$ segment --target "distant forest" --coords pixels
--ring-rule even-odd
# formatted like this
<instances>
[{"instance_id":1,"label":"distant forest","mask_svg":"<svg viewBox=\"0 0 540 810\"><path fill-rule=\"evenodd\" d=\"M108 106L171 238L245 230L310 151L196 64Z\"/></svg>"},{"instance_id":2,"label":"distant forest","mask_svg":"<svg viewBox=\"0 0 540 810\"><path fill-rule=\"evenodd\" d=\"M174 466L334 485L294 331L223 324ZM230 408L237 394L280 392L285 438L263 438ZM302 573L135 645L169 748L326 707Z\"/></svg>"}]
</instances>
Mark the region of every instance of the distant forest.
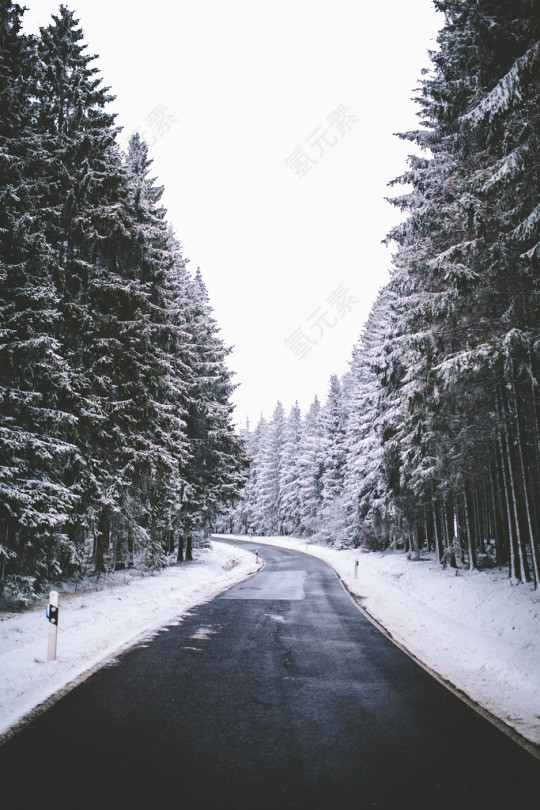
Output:
<instances>
[{"instance_id":1,"label":"distant forest","mask_svg":"<svg viewBox=\"0 0 540 810\"><path fill-rule=\"evenodd\" d=\"M403 192L389 201L405 213L404 220L386 238L394 250L390 281L380 292L352 355L349 371L340 379L332 377L326 403L315 400L305 416L295 406L287 415L279 402L272 418L244 431L252 467L243 505L232 514L227 528L240 532L296 535L330 543L372 549L405 548L414 558L424 550L435 552L444 565L476 567L505 564L513 582L539 582L540 474L539 383L540 361L539 273L540 257L539 150L540 15L535 0L434 0L446 19L416 93L419 129L399 135L416 147L404 174L392 182Z\"/></svg>"},{"instance_id":2,"label":"distant forest","mask_svg":"<svg viewBox=\"0 0 540 810\"><path fill-rule=\"evenodd\" d=\"M151 176L147 145L135 133L125 154L119 147L114 115L106 111L110 97L86 48L78 21L64 5L37 37L22 33L23 8L6 0L0 2L0 592L9 598L30 601L47 582L139 565L155 569L191 553L193 539L207 532L219 514L237 498L245 482L247 466L244 447L232 423L231 377L226 365L227 350L221 342L200 271L190 272L160 201L163 191Z\"/></svg>"}]
</instances>

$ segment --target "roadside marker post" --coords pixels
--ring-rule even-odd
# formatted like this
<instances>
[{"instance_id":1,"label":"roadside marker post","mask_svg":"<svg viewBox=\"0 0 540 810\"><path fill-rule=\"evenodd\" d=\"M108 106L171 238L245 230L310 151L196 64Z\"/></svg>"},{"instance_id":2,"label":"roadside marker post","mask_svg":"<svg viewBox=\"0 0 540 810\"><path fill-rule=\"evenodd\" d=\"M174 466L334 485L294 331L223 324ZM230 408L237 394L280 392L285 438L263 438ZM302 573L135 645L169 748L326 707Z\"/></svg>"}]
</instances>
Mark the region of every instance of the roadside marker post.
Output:
<instances>
[{"instance_id":1,"label":"roadside marker post","mask_svg":"<svg viewBox=\"0 0 540 810\"><path fill-rule=\"evenodd\" d=\"M47 657L47 661L56 660L58 623L59 603L59 597L57 592L51 591L49 595L49 603L47 607L46 614L49 624L48 646Z\"/></svg>"},{"instance_id":2,"label":"roadside marker post","mask_svg":"<svg viewBox=\"0 0 540 810\"><path fill-rule=\"evenodd\" d=\"M355 562L354 574L354 578L358 578L357 577L359 562L357 559Z\"/></svg>"}]
</instances>

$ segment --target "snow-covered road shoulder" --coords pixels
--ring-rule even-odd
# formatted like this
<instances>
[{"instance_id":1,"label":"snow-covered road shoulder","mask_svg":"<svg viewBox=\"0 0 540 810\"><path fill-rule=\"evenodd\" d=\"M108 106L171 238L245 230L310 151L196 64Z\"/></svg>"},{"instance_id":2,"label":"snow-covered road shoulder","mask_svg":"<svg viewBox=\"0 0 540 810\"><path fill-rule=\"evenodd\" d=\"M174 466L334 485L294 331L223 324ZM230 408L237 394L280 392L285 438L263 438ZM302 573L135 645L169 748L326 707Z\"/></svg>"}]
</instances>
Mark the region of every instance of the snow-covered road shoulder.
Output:
<instances>
[{"instance_id":1,"label":"snow-covered road shoulder","mask_svg":"<svg viewBox=\"0 0 540 810\"><path fill-rule=\"evenodd\" d=\"M540 593L528 585L512 586L505 571L493 570L478 572L443 570L431 554L421 561L409 561L403 553L363 553L355 549L339 550L309 544L303 539L252 536L251 540L261 545L268 543L307 552L328 562L370 615L386 629L394 639L425 665L534 745L540 745ZM355 577L356 560L359 568Z\"/></svg>"},{"instance_id":2,"label":"snow-covered road shoulder","mask_svg":"<svg viewBox=\"0 0 540 810\"><path fill-rule=\"evenodd\" d=\"M46 662L48 629L44 605L17 613L0 613L0 674L2 685L0 696L0 735L4 734L37 706L83 674L114 655L143 636L150 634L164 624L179 617L191 608L211 598L257 571L261 564L256 562L254 555L243 549L213 542L210 549L195 550L193 562L172 566L156 574L143 576L127 572L104 578L86 591L60 594L57 661Z\"/></svg>"}]
</instances>

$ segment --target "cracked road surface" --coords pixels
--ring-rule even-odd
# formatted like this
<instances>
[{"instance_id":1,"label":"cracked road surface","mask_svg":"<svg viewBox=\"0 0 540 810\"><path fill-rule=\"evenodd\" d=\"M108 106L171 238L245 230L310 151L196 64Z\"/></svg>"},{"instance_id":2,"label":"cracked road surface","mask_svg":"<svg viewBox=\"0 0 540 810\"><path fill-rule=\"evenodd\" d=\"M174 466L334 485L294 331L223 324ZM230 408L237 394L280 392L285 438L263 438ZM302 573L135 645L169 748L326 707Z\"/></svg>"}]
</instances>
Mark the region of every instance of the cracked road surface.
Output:
<instances>
[{"instance_id":1,"label":"cracked road surface","mask_svg":"<svg viewBox=\"0 0 540 810\"><path fill-rule=\"evenodd\" d=\"M261 573L190 611L182 620L161 629L87 678L0 747L0 784L4 806L25 809L39 802L71 808L80 802L101 807L172 807L190 810L286 810L339 810L375 808L398 810L492 810L527 807L540 788L540 762L447 690L383 635L357 608L331 569L322 561L301 553L264 545L259 551L266 563ZM241 544L254 550L257 544Z\"/></svg>"}]
</instances>

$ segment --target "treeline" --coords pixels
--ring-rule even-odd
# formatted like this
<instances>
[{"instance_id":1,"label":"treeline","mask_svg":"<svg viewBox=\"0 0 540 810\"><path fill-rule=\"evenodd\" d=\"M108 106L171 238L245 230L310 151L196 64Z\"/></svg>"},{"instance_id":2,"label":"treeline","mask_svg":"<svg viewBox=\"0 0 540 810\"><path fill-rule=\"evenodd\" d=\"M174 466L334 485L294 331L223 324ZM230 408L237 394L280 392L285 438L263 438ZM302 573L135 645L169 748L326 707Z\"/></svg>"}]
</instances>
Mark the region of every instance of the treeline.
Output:
<instances>
[{"instance_id":1,"label":"treeline","mask_svg":"<svg viewBox=\"0 0 540 810\"><path fill-rule=\"evenodd\" d=\"M269 423L262 420L255 431L247 433L253 466L243 506L235 521L236 530L314 536L327 541L384 549L394 544L416 553L424 547L436 552L441 561L473 567L491 561L507 565L513 581L539 581L540 455L539 373L540 369L539 267L540 255L539 155L540 16L534 0L437 0L434 5L445 14L445 23L415 98L420 106L420 129L400 135L420 148L402 177L393 182L404 186L403 194L392 201L406 217L387 237L395 249L390 283L381 291L353 353L349 372L340 380L333 378L324 408L316 401L303 419L296 407L286 417L279 405Z\"/></svg>"},{"instance_id":2,"label":"treeline","mask_svg":"<svg viewBox=\"0 0 540 810\"><path fill-rule=\"evenodd\" d=\"M106 110L112 98L102 84L73 13L63 6L38 36L26 36L21 29L23 9L7 0L0 0L0 583L2 592L27 599L47 580L128 567L138 562L153 568L162 566L170 553L189 556L194 533L205 531L220 511L233 502L245 480L245 451L232 423L231 381L222 344L200 272L191 273L160 202L163 190L150 175L147 145L135 134L125 155L119 147L114 115Z\"/></svg>"}]
</instances>

